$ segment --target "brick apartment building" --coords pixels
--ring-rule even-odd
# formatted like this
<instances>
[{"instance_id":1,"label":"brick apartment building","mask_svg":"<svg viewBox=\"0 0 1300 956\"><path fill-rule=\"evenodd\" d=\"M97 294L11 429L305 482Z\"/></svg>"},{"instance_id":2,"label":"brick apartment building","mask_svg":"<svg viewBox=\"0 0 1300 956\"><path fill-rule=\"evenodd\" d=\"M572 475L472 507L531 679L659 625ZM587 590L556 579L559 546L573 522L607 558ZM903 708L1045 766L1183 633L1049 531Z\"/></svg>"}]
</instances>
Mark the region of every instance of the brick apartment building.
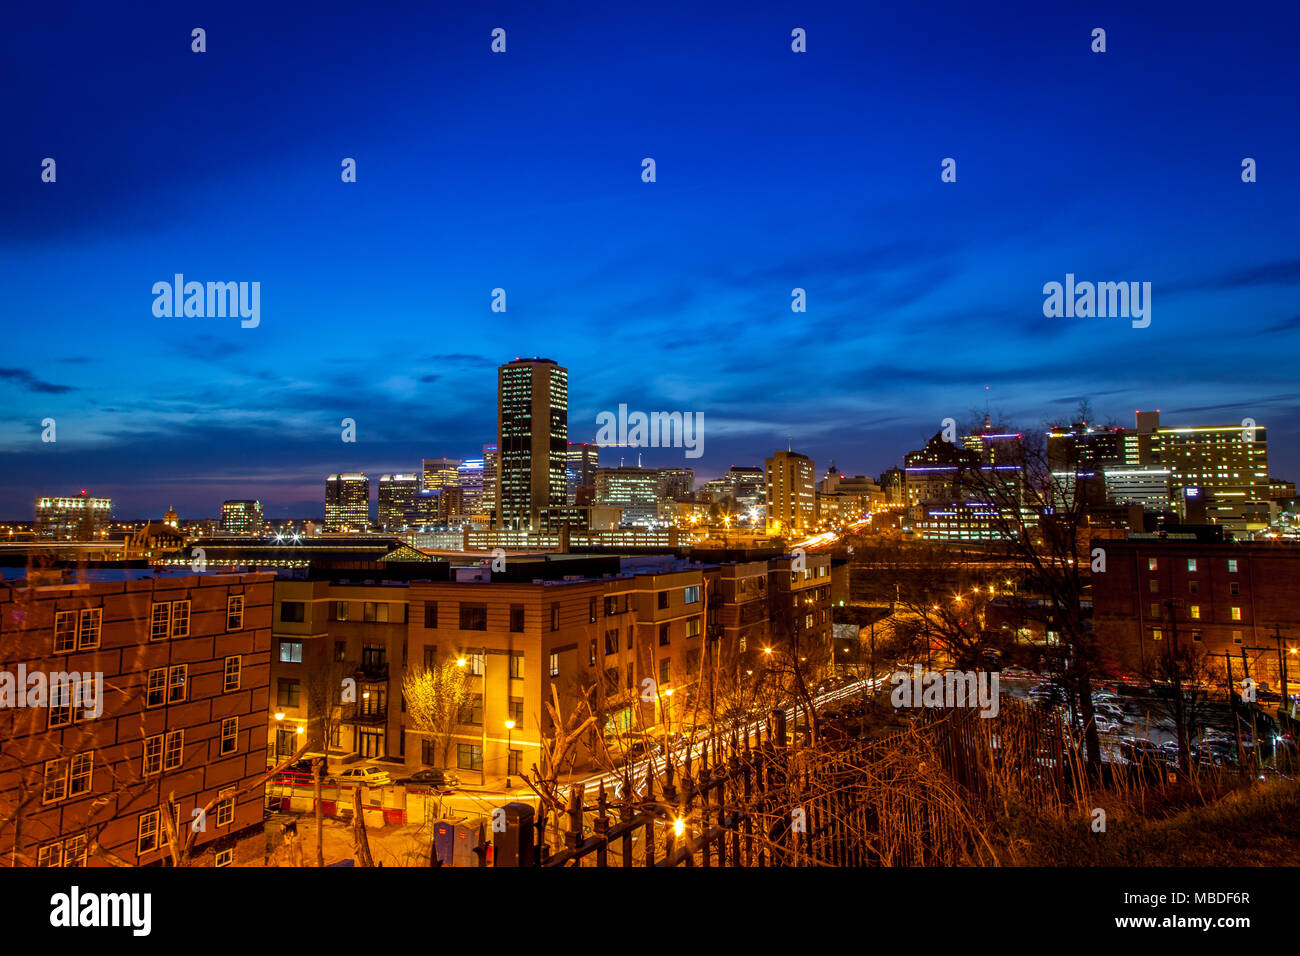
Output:
<instances>
[{"instance_id":1,"label":"brick apartment building","mask_svg":"<svg viewBox=\"0 0 1300 956\"><path fill-rule=\"evenodd\" d=\"M5 706L0 711L0 857L9 865L86 866L111 864L152 865L170 861L162 815L170 809L182 828L196 824L193 812L219 797L193 842L192 865L225 865L262 857L263 789L249 789L264 772L272 573L139 578L140 572L90 572L101 579L89 583L36 585L36 579L0 586L0 668L12 675L79 673L88 683L101 675L103 694L96 707L84 698L46 701L47 706Z\"/></svg>"},{"instance_id":2,"label":"brick apartment building","mask_svg":"<svg viewBox=\"0 0 1300 956\"><path fill-rule=\"evenodd\" d=\"M1242 654L1252 676L1279 686L1279 633L1292 686L1300 679L1300 663L1288 648L1300 647L1300 547L1282 543L1209 543L1171 538L1104 542L1106 571L1092 574L1094 621L1099 642L1122 666L1138 672L1156 654L1162 653L1176 626L1180 645L1196 646L1213 655L1232 654L1236 679L1243 677Z\"/></svg>"},{"instance_id":3,"label":"brick apartment building","mask_svg":"<svg viewBox=\"0 0 1300 956\"><path fill-rule=\"evenodd\" d=\"M707 632L719 640L719 661L732 666L761 655L774 639L770 622L781 607L787 625L808 642L830 639L830 558L810 555L805 569L793 572L790 558L705 565L665 555L637 558L559 556L511 558L502 574L483 568L451 569L452 580L346 580L339 578L276 582L268 741L279 754L296 750L300 727L317 741L325 705L317 685L335 686L343 676L357 680L355 703L335 708L331 756L384 757L409 767L449 766L469 775L495 779L531 769L548 726L553 687L563 714L591 687L609 731L648 730L678 723L700 677ZM471 699L442 759L442 741L417 731L405 721L402 682L407 668L431 668L446 660L464 660L472 678ZM588 766L600 757L583 747L578 766Z\"/></svg>"}]
</instances>

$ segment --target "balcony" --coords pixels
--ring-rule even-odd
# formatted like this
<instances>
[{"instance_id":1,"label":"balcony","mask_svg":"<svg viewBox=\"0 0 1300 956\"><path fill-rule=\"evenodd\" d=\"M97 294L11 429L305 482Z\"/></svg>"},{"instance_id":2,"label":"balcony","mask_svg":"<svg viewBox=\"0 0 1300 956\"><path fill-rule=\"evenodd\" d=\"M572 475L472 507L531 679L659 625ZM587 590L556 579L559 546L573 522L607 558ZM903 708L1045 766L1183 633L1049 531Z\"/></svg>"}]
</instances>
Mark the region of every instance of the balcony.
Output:
<instances>
[{"instance_id":1,"label":"balcony","mask_svg":"<svg viewBox=\"0 0 1300 956\"><path fill-rule=\"evenodd\" d=\"M389 678L389 665L386 661L363 661L354 673L355 679L359 682L371 682L386 683Z\"/></svg>"}]
</instances>

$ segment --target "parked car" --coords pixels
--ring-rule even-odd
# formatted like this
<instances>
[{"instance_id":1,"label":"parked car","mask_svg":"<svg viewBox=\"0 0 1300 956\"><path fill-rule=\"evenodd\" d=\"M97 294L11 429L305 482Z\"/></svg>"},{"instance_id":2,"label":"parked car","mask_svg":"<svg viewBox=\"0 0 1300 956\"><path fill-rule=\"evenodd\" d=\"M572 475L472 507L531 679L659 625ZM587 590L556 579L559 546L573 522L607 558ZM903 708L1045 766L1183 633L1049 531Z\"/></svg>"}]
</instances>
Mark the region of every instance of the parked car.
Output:
<instances>
[{"instance_id":1,"label":"parked car","mask_svg":"<svg viewBox=\"0 0 1300 956\"><path fill-rule=\"evenodd\" d=\"M1012 665L1001 670L1001 676L1008 678L1012 678L1023 679L1038 677L1033 671L1020 666Z\"/></svg>"},{"instance_id":2,"label":"parked car","mask_svg":"<svg viewBox=\"0 0 1300 956\"><path fill-rule=\"evenodd\" d=\"M392 782L389 773L385 770L375 767L354 767L333 775L330 780L339 785L356 785L372 787L388 786Z\"/></svg>"},{"instance_id":3,"label":"parked car","mask_svg":"<svg viewBox=\"0 0 1300 956\"><path fill-rule=\"evenodd\" d=\"M426 787L441 792L450 792L461 785L460 778L455 773L438 769L424 769L416 772L407 777L401 778L395 781L397 785L411 787Z\"/></svg>"},{"instance_id":4,"label":"parked car","mask_svg":"<svg viewBox=\"0 0 1300 956\"><path fill-rule=\"evenodd\" d=\"M1160 750L1148 740L1141 738L1124 738L1119 742L1118 753L1126 762L1146 772L1157 773L1161 770L1164 756Z\"/></svg>"},{"instance_id":5,"label":"parked car","mask_svg":"<svg viewBox=\"0 0 1300 956\"><path fill-rule=\"evenodd\" d=\"M1103 716L1111 720L1122 723L1127 719L1122 708L1117 705L1102 701L1104 702L1093 702L1094 713L1099 716Z\"/></svg>"},{"instance_id":6,"label":"parked car","mask_svg":"<svg viewBox=\"0 0 1300 956\"><path fill-rule=\"evenodd\" d=\"M1094 723L1099 734L1111 734L1116 733L1122 730L1122 725L1117 721L1098 713L1094 718ZM1075 720L1075 729L1079 729L1083 727L1083 722L1081 716Z\"/></svg>"}]
</instances>

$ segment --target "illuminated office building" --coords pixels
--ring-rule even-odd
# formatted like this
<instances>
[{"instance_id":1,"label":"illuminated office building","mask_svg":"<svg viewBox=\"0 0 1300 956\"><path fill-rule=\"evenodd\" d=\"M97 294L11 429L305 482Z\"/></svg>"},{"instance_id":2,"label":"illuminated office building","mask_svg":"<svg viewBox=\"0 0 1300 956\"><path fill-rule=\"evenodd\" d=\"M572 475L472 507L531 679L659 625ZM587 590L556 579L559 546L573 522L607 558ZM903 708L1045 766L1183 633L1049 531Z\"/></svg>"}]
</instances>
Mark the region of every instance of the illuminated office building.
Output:
<instances>
[{"instance_id":1,"label":"illuminated office building","mask_svg":"<svg viewBox=\"0 0 1300 956\"><path fill-rule=\"evenodd\" d=\"M106 533L111 516L112 499L91 497L84 491L79 496L43 496L37 499L35 508L36 536L46 538L89 541L102 537Z\"/></svg>"},{"instance_id":2,"label":"illuminated office building","mask_svg":"<svg viewBox=\"0 0 1300 956\"><path fill-rule=\"evenodd\" d=\"M263 523L263 510L259 500L229 500L223 502L221 514L221 531L231 534L250 535L255 536L261 534Z\"/></svg>"},{"instance_id":3,"label":"illuminated office building","mask_svg":"<svg viewBox=\"0 0 1300 956\"><path fill-rule=\"evenodd\" d=\"M498 441L499 453L496 527L502 530L537 530L550 523L566 504L566 473L568 444L567 413L568 407L567 370L550 359L530 358L506 363L498 368Z\"/></svg>"},{"instance_id":4,"label":"illuminated office building","mask_svg":"<svg viewBox=\"0 0 1300 956\"><path fill-rule=\"evenodd\" d=\"M379 480L378 493L377 518L380 528L385 531L401 531L410 525L415 518L416 504L416 496L420 490L421 478L414 473L382 475Z\"/></svg>"},{"instance_id":5,"label":"illuminated office building","mask_svg":"<svg viewBox=\"0 0 1300 956\"><path fill-rule=\"evenodd\" d=\"M353 530L366 530L369 526L369 479L362 473L333 474L327 478L325 497L325 529L330 531Z\"/></svg>"},{"instance_id":6,"label":"illuminated office building","mask_svg":"<svg viewBox=\"0 0 1300 956\"><path fill-rule=\"evenodd\" d=\"M797 533L812 529L815 523L814 463L809 457L800 453L779 450L766 460L766 493L767 519L770 530Z\"/></svg>"}]
</instances>

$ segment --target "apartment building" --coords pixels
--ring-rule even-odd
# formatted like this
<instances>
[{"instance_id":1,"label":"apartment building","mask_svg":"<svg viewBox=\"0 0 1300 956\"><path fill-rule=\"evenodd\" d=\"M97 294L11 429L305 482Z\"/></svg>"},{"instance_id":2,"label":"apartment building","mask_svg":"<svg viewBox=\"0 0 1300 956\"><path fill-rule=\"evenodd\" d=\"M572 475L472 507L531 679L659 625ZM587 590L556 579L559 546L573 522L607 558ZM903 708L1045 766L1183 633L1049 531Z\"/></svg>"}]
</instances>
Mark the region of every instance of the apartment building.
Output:
<instances>
[{"instance_id":1,"label":"apartment building","mask_svg":"<svg viewBox=\"0 0 1300 956\"><path fill-rule=\"evenodd\" d=\"M540 744L553 730L549 703L558 700L562 719L590 692L600 726L580 742L575 769L593 766L604 758L602 739L626 732L653 734L682 725L707 665L738 667L745 657L752 663L777 641L796 633L804 650L830 636L830 557L822 555L704 564L665 554L623 559L615 556L523 555L510 557L502 572L484 568L426 569L419 580L345 581L338 578L276 582L268 745L278 753L292 753L305 733L315 746L328 733L332 757L383 758L412 770L427 766L446 767L494 785L539 763ZM421 727L406 713L401 686L408 672L463 666L471 687L453 727ZM717 661L703 657L709 640L717 640ZM785 623L779 635L768 624L777 613ZM343 700L339 690L350 678L351 699Z\"/></svg>"},{"instance_id":2,"label":"apartment building","mask_svg":"<svg viewBox=\"0 0 1300 956\"><path fill-rule=\"evenodd\" d=\"M271 629L269 721L266 727L267 747L279 757L297 751L305 734L314 753L325 753L324 738L332 755L357 755L368 758L403 755L404 738L401 721L401 676L405 658L409 605L408 584L397 580L377 583L373 578L344 577L336 573L316 579L276 581Z\"/></svg>"},{"instance_id":3,"label":"apartment building","mask_svg":"<svg viewBox=\"0 0 1300 956\"><path fill-rule=\"evenodd\" d=\"M833 632L831 604L832 579L830 554L785 555L768 560L769 614L774 644L784 642L797 647L802 655L818 665L821 654L829 652Z\"/></svg>"},{"instance_id":4,"label":"apartment building","mask_svg":"<svg viewBox=\"0 0 1300 956\"><path fill-rule=\"evenodd\" d=\"M265 727L273 575L264 573L161 577L138 571L83 572L83 582L26 586L27 581L0 587L0 850L12 864L49 866L156 865L171 861L163 815L170 813L180 833L194 832L191 864L221 866L263 858L263 788L255 785L266 770ZM66 685L69 695L32 700L32 687Z\"/></svg>"},{"instance_id":5,"label":"apartment building","mask_svg":"<svg viewBox=\"0 0 1300 956\"><path fill-rule=\"evenodd\" d=\"M1300 681L1300 665L1290 649L1300 645L1295 623L1300 617L1300 546L1280 543L1217 543L1169 537L1105 542L1105 572L1092 574L1094 621L1099 643L1117 665L1137 674L1166 652L1176 633L1180 648L1201 648L1223 668L1225 653L1232 656L1235 676L1240 679L1248 667L1251 675L1278 686L1281 655L1286 655L1290 682Z\"/></svg>"}]
</instances>

